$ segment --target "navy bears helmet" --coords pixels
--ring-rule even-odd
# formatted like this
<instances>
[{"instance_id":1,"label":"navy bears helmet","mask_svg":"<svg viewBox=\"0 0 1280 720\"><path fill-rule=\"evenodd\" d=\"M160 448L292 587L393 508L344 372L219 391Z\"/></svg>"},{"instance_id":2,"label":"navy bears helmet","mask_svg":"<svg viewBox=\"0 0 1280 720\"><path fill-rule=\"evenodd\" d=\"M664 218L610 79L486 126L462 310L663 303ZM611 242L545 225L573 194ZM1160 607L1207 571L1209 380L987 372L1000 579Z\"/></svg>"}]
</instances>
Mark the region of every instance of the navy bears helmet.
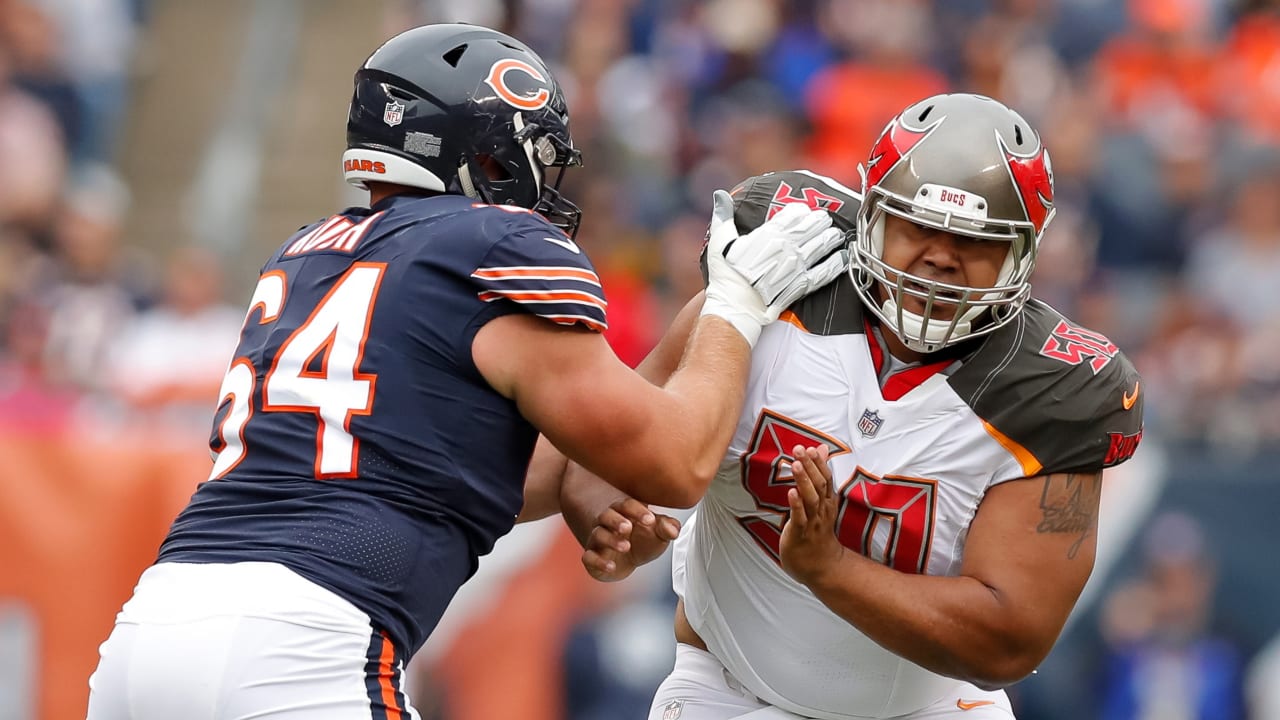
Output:
<instances>
[{"instance_id":1,"label":"navy bears helmet","mask_svg":"<svg viewBox=\"0 0 1280 720\"><path fill-rule=\"evenodd\" d=\"M491 204L506 204L532 209L573 237L580 220L580 210L558 192L565 167L582 164L580 153L574 149L568 126L569 116L562 90L541 58L520 41L488 28L463 24L440 24L417 27L397 35L375 50L356 73L347 126L347 149L343 156L344 178L362 189L370 180L398 184L436 192L460 194ZM487 156L500 166L506 176L492 179L480 163ZM560 168L553 182L546 177L551 168Z\"/></svg>"}]
</instances>

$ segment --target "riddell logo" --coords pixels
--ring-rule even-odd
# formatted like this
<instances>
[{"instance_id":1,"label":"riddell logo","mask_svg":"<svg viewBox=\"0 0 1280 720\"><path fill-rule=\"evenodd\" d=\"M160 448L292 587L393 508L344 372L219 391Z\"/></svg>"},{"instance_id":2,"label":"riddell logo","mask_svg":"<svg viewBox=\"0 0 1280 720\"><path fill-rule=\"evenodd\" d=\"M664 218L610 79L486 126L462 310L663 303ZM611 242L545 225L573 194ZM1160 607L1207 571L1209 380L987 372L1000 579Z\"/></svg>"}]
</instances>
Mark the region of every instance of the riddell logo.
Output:
<instances>
[{"instance_id":1,"label":"riddell logo","mask_svg":"<svg viewBox=\"0 0 1280 720\"><path fill-rule=\"evenodd\" d=\"M372 172L378 174L386 174L385 163L378 161L373 161L365 159L348 159L344 161L344 172Z\"/></svg>"}]
</instances>

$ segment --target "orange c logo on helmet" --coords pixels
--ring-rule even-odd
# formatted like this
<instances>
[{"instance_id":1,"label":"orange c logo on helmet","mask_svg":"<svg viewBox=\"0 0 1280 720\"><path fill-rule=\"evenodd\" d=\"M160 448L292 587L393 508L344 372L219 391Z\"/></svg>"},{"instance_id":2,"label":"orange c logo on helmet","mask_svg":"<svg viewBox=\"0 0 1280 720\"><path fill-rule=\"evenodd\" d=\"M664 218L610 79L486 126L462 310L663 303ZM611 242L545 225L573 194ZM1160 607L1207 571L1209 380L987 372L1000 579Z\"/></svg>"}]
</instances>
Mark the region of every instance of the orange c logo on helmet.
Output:
<instances>
[{"instance_id":1,"label":"orange c logo on helmet","mask_svg":"<svg viewBox=\"0 0 1280 720\"><path fill-rule=\"evenodd\" d=\"M540 70L529 64L520 60L508 58L500 60L493 65L485 81L503 101L519 109L532 111L544 107L549 101L552 94L545 84L549 82ZM506 75L512 71L519 71L544 84L530 94L519 95L506 84Z\"/></svg>"}]
</instances>

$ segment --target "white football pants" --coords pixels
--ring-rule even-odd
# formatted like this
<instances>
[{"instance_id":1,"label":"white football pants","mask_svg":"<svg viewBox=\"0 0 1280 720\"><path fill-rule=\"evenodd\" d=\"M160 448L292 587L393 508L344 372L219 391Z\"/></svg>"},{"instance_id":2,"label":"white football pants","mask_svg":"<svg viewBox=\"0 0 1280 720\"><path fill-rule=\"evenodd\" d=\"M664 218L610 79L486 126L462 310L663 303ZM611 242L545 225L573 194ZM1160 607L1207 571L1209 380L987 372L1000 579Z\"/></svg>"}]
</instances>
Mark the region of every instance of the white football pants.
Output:
<instances>
[{"instance_id":1,"label":"white football pants","mask_svg":"<svg viewBox=\"0 0 1280 720\"><path fill-rule=\"evenodd\" d=\"M647 720L809 720L807 716L794 714L773 706L759 699L740 684L713 654L683 643L677 645L675 666L672 672L657 689ZM1014 716L1008 699L1004 691L986 692L973 689L964 697L949 697L916 712L896 717L892 720L1013 720Z\"/></svg>"},{"instance_id":2,"label":"white football pants","mask_svg":"<svg viewBox=\"0 0 1280 720\"><path fill-rule=\"evenodd\" d=\"M99 667L91 677L88 720L302 720L415 720L419 718L400 690L404 660L383 635L374 632L368 616L341 597L273 563L200 564L162 563L147 569L118 617L112 633L101 647Z\"/></svg>"}]
</instances>

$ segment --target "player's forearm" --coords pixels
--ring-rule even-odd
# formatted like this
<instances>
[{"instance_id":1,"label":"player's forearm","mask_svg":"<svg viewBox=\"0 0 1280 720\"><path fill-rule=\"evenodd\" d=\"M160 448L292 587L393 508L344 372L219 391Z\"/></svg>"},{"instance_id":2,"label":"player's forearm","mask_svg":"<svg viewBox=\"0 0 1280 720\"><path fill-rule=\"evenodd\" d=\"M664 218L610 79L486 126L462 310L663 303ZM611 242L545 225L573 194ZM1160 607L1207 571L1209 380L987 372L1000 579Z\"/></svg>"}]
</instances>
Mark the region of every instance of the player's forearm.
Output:
<instances>
[{"instance_id":1,"label":"player's forearm","mask_svg":"<svg viewBox=\"0 0 1280 720\"><path fill-rule=\"evenodd\" d=\"M808 586L828 608L886 649L936 673L969 681L988 690L1009 685L1028 675L1043 660L1055 638L1045 640L1029 629L1016 627L1017 609L1008 606L997 590L970 576L941 577L902 573L849 550L831 571Z\"/></svg>"},{"instance_id":2,"label":"player's forearm","mask_svg":"<svg viewBox=\"0 0 1280 720\"><path fill-rule=\"evenodd\" d=\"M718 469L733 433L744 401L744 392L750 356L750 347L738 332L719 317L707 317L699 320L691 336L680 366L662 389L672 398L672 414L667 431L674 459L682 465L688 477L678 480L678 487L671 488L671 496L662 498L639 498L648 502L677 507L690 507L702 497Z\"/></svg>"},{"instance_id":3,"label":"player's forearm","mask_svg":"<svg viewBox=\"0 0 1280 720\"><path fill-rule=\"evenodd\" d=\"M560 508L566 524L583 545L594 528L598 515L615 502L629 496L576 463L570 463L566 471L560 493ZM663 337L635 370L649 382L660 387L666 385L679 366L684 352L699 317L698 313L702 304L702 294L698 293L677 315ZM664 497L652 501L661 503L670 496Z\"/></svg>"},{"instance_id":4,"label":"player's forearm","mask_svg":"<svg viewBox=\"0 0 1280 720\"><path fill-rule=\"evenodd\" d=\"M540 436L527 471L524 488L524 501L521 511L516 520L517 524L545 518L560 511L563 478L569 460L544 437Z\"/></svg>"},{"instance_id":5,"label":"player's forearm","mask_svg":"<svg viewBox=\"0 0 1280 720\"><path fill-rule=\"evenodd\" d=\"M570 463L565 473L560 492L560 506L563 519L578 541L584 547L601 513L616 501L626 498L627 495L575 463Z\"/></svg>"},{"instance_id":6,"label":"player's forearm","mask_svg":"<svg viewBox=\"0 0 1280 720\"><path fill-rule=\"evenodd\" d=\"M676 316L661 339L636 368L636 372L651 383L661 386L665 385L680 366L683 356L693 332L699 321L704 297L704 293L700 292L691 298Z\"/></svg>"}]
</instances>

